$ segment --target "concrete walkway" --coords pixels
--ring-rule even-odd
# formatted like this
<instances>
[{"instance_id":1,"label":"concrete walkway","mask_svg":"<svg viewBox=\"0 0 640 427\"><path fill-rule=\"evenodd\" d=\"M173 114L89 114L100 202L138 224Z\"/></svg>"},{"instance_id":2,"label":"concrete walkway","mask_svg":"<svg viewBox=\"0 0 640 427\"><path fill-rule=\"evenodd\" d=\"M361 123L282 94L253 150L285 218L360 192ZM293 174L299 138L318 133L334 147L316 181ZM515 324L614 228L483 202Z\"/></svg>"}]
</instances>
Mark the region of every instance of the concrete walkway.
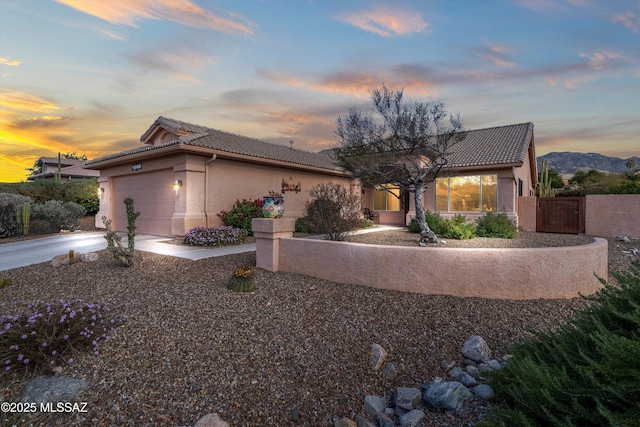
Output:
<instances>
[{"instance_id":1,"label":"concrete walkway","mask_svg":"<svg viewBox=\"0 0 640 427\"><path fill-rule=\"evenodd\" d=\"M12 243L0 244L0 271L26 266L33 264L50 261L54 256L65 254L72 249L79 253L86 253L106 249L107 243L104 237L105 232L93 232L91 233L70 233ZM169 243L171 238L148 235L136 235L135 244L137 250L178 257L193 260L239 253L255 251L256 245L252 244L215 248L207 248L186 246ZM123 238L123 244L126 244L126 234Z\"/></svg>"},{"instance_id":2,"label":"concrete walkway","mask_svg":"<svg viewBox=\"0 0 640 427\"><path fill-rule=\"evenodd\" d=\"M70 233L12 243L0 244L0 271L16 268L49 261L55 256L68 253L72 249L79 253L86 253L106 249L107 243L104 237L105 232L92 232L88 233ZM194 260L240 253L255 251L257 245L251 244L214 248L209 248L171 244L172 238L149 235L136 235L135 244L136 250ZM402 227L388 226L383 225L356 231L355 234L360 234L397 229L402 229ZM307 237L314 239L322 239L326 237L321 235ZM126 234L122 241L126 246Z\"/></svg>"}]
</instances>

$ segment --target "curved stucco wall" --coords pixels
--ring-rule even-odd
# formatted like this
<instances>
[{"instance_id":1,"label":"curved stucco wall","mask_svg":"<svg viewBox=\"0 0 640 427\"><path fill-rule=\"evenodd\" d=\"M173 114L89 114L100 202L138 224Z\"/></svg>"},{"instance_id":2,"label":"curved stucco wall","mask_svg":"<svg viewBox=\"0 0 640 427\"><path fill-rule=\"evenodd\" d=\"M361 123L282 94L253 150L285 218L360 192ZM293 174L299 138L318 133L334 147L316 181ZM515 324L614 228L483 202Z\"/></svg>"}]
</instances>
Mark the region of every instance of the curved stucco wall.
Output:
<instances>
[{"instance_id":1,"label":"curved stucco wall","mask_svg":"<svg viewBox=\"0 0 640 427\"><path fill-rule=\"evenodd\" d=\"M603 286L595 275L607 279L607 243L605 239L596 238L589 245L545 248L503 248L497 249L410 247L375 245L290 238L283 238L273 247L278 252L276 270L305 274L342 283L363 285L380 288L428 294L442 294L466 297L478 297L508 299L570 298L592 294ZM270 245L263 245L263 251Z\"/></svg>"}]
</instances>

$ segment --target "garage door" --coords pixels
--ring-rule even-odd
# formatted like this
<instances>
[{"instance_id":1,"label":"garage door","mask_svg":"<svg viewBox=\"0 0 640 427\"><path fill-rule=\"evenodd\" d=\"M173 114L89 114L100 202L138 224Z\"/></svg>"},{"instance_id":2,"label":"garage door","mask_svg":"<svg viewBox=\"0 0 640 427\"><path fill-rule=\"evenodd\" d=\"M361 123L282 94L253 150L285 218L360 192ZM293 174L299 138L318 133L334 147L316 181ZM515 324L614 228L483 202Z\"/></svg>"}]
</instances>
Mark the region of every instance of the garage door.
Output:
<instances>
[{"instance_id":1,"label":"garage door","mask_svg":"<svg viewBox=\"0 0 640 427\"><path fill-rule=\"evenodd\" d=\"M127 223L126 208L124 204L124 198L131 197L134 201L134 207L140 214L136 221L136 233L166 236L171 236L171 218L174 212L175 196L172 185L173 181L173 171L170 169L150 172L114 178L113 182L114 210L114 229L118 231L126 231Z\"/></svg>"}]
</instances>

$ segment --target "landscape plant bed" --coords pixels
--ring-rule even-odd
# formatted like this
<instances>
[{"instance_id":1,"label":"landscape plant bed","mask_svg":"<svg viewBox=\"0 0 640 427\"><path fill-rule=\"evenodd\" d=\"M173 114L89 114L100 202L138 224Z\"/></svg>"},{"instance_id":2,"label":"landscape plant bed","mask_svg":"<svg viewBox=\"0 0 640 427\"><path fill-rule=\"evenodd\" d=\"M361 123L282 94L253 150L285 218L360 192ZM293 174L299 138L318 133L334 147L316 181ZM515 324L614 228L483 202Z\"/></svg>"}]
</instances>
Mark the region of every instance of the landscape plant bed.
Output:
<instances>
[{"instance_id":1,"label":"landscape plant bed","mask_svg":"<svg viewBox=\"0 0 640 427\"><path fill-rule=\"evenodd\" d=\"M134 266L123 269L104 251L99 251L100 260L55 269L44 263L3 272L13 283L0 291L0 312L10 313L15 302L25 305L35 300L70 299L107 303L124 321L100 347L100 355L84 354L62 369L62 375L85 379L90 384L78 400L88 402L88 414L51 414L43 421L44 425L192 425L206 413L216 412L232 426L333 426L335 419L362 413L362 399L366 394L387 395L397 386L415 387L444 373L439 366L442 360L462 360L460 350L466 339L473 335L484 336L496 356L504 355L512 344L528 336L530 329L551 329L584 303L580 299L516 301L412 294L329 282L298 274L271 273L255 268L255 292L238 294L225 288L236 266L255 266L255 254L251 253L191 261L138 251ZM485 414L486 402L474 396L459 412L427 411L426 425L471 426ZM369 352L374 342L384 346L400 373L392 382L370 369ZM0 393L7 400L16 402L30 375L8 373L1 376ZM300 410L300 419L296 424L290 419L293 408Z\"/></svg>"}]
</instances>

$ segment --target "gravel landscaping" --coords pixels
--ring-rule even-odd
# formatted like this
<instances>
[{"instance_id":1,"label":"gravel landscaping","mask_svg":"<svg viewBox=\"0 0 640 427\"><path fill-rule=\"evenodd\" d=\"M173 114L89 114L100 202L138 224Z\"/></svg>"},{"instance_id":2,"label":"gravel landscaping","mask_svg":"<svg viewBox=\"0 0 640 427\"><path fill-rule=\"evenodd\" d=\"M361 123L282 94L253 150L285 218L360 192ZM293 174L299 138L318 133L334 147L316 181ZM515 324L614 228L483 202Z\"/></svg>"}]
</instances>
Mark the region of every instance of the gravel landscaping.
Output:
<instances>
[{"instance_id":1,"label":"gravel landscaping","mask_svg":"<svg viewBox=\"0 0 640 427\"><path fill-rule=\"evenodd\" d=\"M557 325L583 303L580 299L519 301L412 294L335 283L295 274L255 271L255 293L234 293L225 287L236 266L255 265L255 254L251 253L191 261L138 251L134 267L121 267L103 250L98 261L53 268L47 263L2 272L0 276L12 279L12 285L0 290L0 313L14 313L14 304L21 306L36 300L81 299L87 302L107 302L114 313L127 319L100 347L100 354L79 354L74 363L63 367L61 375L85 379L89 385L78 400L88 402L89 413L48 415L37 419L44 425L190 426L207 413L215 412L232 426L333 426L336 419L361 414L364 395L388 396L395 387L419 387L421 383L443 375L441 360L463 360L459 350L470 336L481 335L497 356L505 355L512 344L526 337L531 329L549 329ZM591 237L552 234L520 233L520 238L508 242L501 239L446 240L445 246L561 245L590 243ZM486 403L473 396L459 412L428 410L424 426L473 426L485 413ZM392 382L370 368L369 355L373 343L383 345L399 372ZM7 401L17 401L25 384L33 375L3 373L0 384L0 393ZM353 237L365 243L415 244L417 236L398 230ZM610 272L626 269L631 258L620 251L639 246L638 239L626 244L609 239ZM294 422L291 415L299 413L299 420Z\"/></svg>"}]
</instances>

